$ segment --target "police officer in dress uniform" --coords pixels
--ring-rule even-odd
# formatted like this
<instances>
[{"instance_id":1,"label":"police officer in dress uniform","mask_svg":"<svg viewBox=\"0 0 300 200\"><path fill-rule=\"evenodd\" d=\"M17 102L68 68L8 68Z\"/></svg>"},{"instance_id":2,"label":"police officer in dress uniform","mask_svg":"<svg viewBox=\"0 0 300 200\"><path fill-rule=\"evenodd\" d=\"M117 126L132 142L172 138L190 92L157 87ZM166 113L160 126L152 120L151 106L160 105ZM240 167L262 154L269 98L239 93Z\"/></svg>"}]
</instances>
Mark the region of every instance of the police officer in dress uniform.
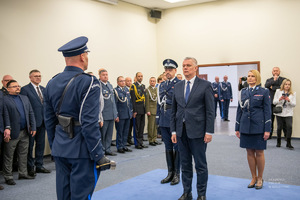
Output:
<instances>
[{"instance_id":1,"label":"police officer in dress uniform","mask_svg":"<svg viewBox=\"0 0 300 200\"><path fill-rule=\"evenodd\" d=\"M215 118L217 115L217 105L219 102L220 115L222 119L222 104L219 98L219 84L220 86L219 78L217 75L215 78L215 82L212 83L213 92L214 96L215 110Z\"/></svg>"},{"instance_id":2,"label":"police officer in dress uniform","mask_svg":"<svg viewBox=\"0 0 300 200\"><path fill-rule=\"evenodd\" d=\"M116 127L117 135L117 143L116 141L117 151L120 153L131 152L132 150L126 147L126 145L128 134L130 122L130 120L132 117L132 105L130 97L130 93L127 87L125 87L125 80L123 76L119 76L117 79L117 83L118 85L114 90L115 96L115 100L118 113L119 120L120 121L115 123Z\"/></svg>"},{"instance_id":3,"label":"police officer in dress uniform","mask_svg":"<svg viewBox=\"0 0 300 200\"><path fill-rule=\"evenodd\" d=\"M157 112L156 119L161 131L162 138L165 145L166 159L168 169L168 173L167 177L160 181L162 184L171 182L171 186L172 185L178 184L180 180L180 162L178 150L178 145L172 142L171 138L172 134L170 130L171 111L173 98L174 89L174 85L181 81L174 75L176 74L178 65L174 60L170 59L164 59L163 64L167 80L161 83L158 89L158 99Z\"/></svg>"},{"instance_id":4,"label":"police officer in dress uniform","mask_svg":"<svg viewBox=\"0 0 300 200\"><path fill-rule=\"evenodd\" d=\"M148 146L143 144L143 138L145 122L145 86L142 82L143 78L143 74L140 72L136 72L136 77L137 81L132 84L130 88L130 93L132 101L133 107L133 118L135 118L135 127L136 131L135 140L135 147L138 149L148 148Z\"/></svg>"},{"instance_id":5,"label":"police officer in dress uniform","mask_svg":"<svg viewBox=\"0 0 300 200\"><path fill-rule=\"evenodd\" d=\"M66 66L63 72L55 76L48 83L44 95L45 123L51 150L54 157L56 168L56 187L58 200L67 200L71 199L75 200L91 199L95 187L101 171L111 167L111 163L109 159L105 157L102 149L101 138L98 121L99 115L99 102L100 92L99 88L100 84L96 77L84 73L88 66L88 49L86 45L88 38L82 36L71 41L59 48L58 51L62 52L65 58Z\"/></svg>"},{"instance_id":6,"label":"police officer in dress uniform","mask_svg":"<svg viewBox=\"0 0 300 200\"><path fill-rule=\"evenodd\" d=\"M102 68L99 72L100 81L101 85L104 102L104 106L102 112L103 121L103 125L101 128L100 126L102 144L103 146L103 150L105 151L105 155L117 156L116 155L118 154L113 153L110 148L111 148L113 131L114 121L119 123L119 120L116 106L115 102L114 91L113 87L108 80L108 74L107 70L103 69Z\"/></svg>"},{"instance_id":7,"label":"police officer in dress uniform","mask_svg":"<svg viewBox=\"0 0 300 200\"><path fill-rule=\"evenodd\" d=\"M268 138L270 134L271 126L271 105L269 93L268 89L260 87L261 79L259 72L256 70L249 70L247 80L249 87L242 89L239 94L239 102L236 117L236 123L235 127L236 135L240 140L240 148L246 148L247 152L247 158L252 178L248 188L252 188L261 189L263 186L263 174L265 163L264 151L266 148Z\"/></svg>"},{"instance_id":8,"label":"police officer in dress uniform","mask_svg":"<svg viewBox=\"0 0 300 200\"><path fill-rule=\"evenodd\" d=\"M233 101L232 94L232 90L231 83L226 80L228 80L228 76L226 74L223 78L224 81L219 85L219 98L222 103L222 112L224 121L231 121L228 118L229 108L230 100L231 102Z\"/></svg>"}]
</instances>

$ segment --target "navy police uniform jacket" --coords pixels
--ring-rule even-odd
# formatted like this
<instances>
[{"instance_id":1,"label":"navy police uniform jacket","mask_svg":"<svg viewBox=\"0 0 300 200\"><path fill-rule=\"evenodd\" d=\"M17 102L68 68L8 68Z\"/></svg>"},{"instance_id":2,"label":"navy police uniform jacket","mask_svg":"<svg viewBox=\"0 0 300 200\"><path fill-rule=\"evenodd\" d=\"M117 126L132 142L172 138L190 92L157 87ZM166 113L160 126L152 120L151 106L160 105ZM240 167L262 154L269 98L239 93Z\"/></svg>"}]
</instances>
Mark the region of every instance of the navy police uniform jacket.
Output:
<instances>
[{"instance_id":1,"label":"navy police uniform jacket","mask_svg":"<svg viewBox=\"0 0 300 200\"><path fill-rule=\"evenodd\" d=\"M226 100L230 99L234 99L232 97L232 90L231 83L227 81L228 82L224 82L224 81L220 83L219 88L219 99L221 100L228 99Z\"/></svg>"},{"instance_id":2,"label":"navy police uniform jacket","mask_svg":"<svg viewBox=\"0 0 300 200\"><path fill-rule=\"evenodd\" d=\"M219 83L215 82L213 82L212 85L213 92L214 96L216 94L218 94L218 97L217 97L219 100L219 89L220 81Z\"/></svg>"},{"instance_id":3,"label":"navy police uniform jacket","mask_svg":"<svg viewBox=\"0 0 300 200\"><path fill-rule=\"evenodd\" d=\"M175 84L176 84L181 81L176 77L168 84L168 80L163 82L159 85L158 92L158 96L157 111L156 118L158 122L157 124L161 127L170 127L171 114L172 102L173 102L174 88Z\"/></svg>"},{"instance_id":4,"label":"navy police uniform jacket","mask_svg":"<svg viewBox=\"0 0 300 200\"><path fill-rule=\"evenodd\" d=\"M268 89L263 88L259 86L256 86L253 91L250 91L249 87L242 89L239 94L239 100L237 112L236 119L235 131L239 131L240 133L249 134L261 134L265 132L271 132L271 109L269 93Z\"/></svg>"},{"instance_id":5,"label":"navy police uniform jacket","mask_svg":"<svg viewBox=\"0 0 300 200\"><path fill-rule=\"evenodd\" d=\"M102 85L102 92L104 100L104 106L102 112L103 120L115 120L117 117L117 110L115 102L114 91L113 87L107 80L107 82L105 85L104 83L100 81L100 82Z\"/></svg>"},{"instance_id":6,"label":"navy police uniform jacket","mask_svg":"<svg viewBox=\"0 0 300 200\"><path fill-rule=\"evenodd\" d=\"M50 147L52 151L52 155L54 156L66 158L89 158L97 162L99 160L103 157L100 128L98 123L99 115L100 84L96 77L84 73L83 70L77 67L67 66L63 72L59 74L49 81L44 92L45 123L47 131ZM77 76L70 85L66 93L60 109L60 115L67 116L67 117L72 116L75 121L79 121L80 126L74 126L74 138L70 139L67 134L58 123L56 115L60 99L65 88L70 79L80 72L82 75Z\"/></svg>"},{"instance_id":7,"label":"navy police uniform jacket","mask_svg":"<svg viewBox=\"0 0 300 200\"><path fill-rule=\"evenodd\" d=\"M118 113L118 116L120 120L125 119L130 119L132 116L132 104L129 89L126 87L123 88L123 89L119 86L118 85L115 89L115 100Z\"/></svg>"}]
</instances>

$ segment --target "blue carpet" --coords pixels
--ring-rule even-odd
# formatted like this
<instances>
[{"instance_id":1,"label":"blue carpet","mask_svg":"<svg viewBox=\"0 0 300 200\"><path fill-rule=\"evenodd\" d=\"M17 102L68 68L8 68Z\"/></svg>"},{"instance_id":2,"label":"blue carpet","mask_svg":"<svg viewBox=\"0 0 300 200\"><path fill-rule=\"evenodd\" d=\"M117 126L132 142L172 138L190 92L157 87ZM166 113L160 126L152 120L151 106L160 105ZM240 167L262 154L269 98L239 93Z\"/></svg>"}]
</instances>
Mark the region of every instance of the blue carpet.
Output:
<instances>
[{"instance_id":1,"label":"blue carpet","mask_svg":"<svg viewBox=\"0 0 300 200\"><path fill-rule=\"evenodd\" d=\"M160 180L166 176L168 170L157 169L114 185L104 189L95 192L92 199L95 200L165 200L176 200L182 195L183 191L181 181L179 185L171 186L168 184L160 184ZM290 185L268 182L264 182L264 186L262 190L248 189L247 186L251 180L246 179L227 177L213 175L209 175L208 186L206 195L208 200L261 200L300 200L300 186ZM192 191L194 199L197 199L196 182L195 178L197 174L194 174L193 185L193 191Z\"/></svg>"}]
</instances>

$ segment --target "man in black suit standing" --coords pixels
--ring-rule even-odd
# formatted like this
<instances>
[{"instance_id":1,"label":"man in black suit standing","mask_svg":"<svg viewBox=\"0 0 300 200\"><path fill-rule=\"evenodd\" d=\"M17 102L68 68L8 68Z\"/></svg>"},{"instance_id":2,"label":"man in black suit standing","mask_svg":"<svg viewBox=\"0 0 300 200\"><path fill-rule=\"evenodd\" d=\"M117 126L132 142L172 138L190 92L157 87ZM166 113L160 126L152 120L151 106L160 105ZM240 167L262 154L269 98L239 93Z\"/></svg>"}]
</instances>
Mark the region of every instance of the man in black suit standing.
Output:
<instances>
[{"instance_id":1,"label":"man in black suit standing","mask_svg":"<svg viewBox=\"0 0 300 200\"><path fill-rule=\"evenodd\" d=\"M7 83L12 80L13 80L13 77L9 75L5 75L4 77L3 75L2 84L3 85L1 89L4 95L7 95L8 94L7 87Z\"/></svg>"},{"instance_id":2,"label":"man in black suit standing","mask_svg":"<svg viewBox=\"0 0 300 200\"><path fill-rule=\"evenodd\" d=\"M40 173L50 173L51 171L43 167L43 160L45 145L45 126L44 122L43 101L43 92L45 88L43 86L39 85L41 81L41 75L40 71L35 69L29 72L30 83L25 86L21 88L21 94L27 96L33 108L35 118L36 122L37 131L35 137L29 137L28 161L27 165L28 171L29 176L36 176L35 172ZM33 157L33 151L34 141L36 141L35 152L35 160ZM36 165L36 171L34 168Z\"/></svg>"},{"instance_id":3,"label":"man in black suit standing","mask_svg":"<svg viewBox=\"0 0 300 200\"><path fill-rule=\"evenodd\" d=\"M35 179L31 176L28 176L27 169L27 159L29 139L28 137L33 137L36 132L36 125L33 110L28 98L24 95L20 95L20 87L17 81L11 79L7 84L8 95L4 96L4 118L5 130L10 129L10 131L4 131L4 146L3 173L5 180L6 184L10 185L14 185L16 184L13 179L12 167L13 157L15 151L17 148L18 160L18 164L19 179Z\"/></svg>"},{"instance_id":4,"label":"man in black suit standing","mask_svg":"<svg viewBox=\"0 0 300 200\"><path fill-rule=\"evenodd\" d=\"M270 140L272 137L274 120L275 116L273 113L273 108L276 106L273 103L274 96L277 89L279 89L284 79L287 79L285 78L280 76L280 68L278 67L274 67L272 70L272 75L274 76L266 80L265 87L269 89L269 92L271 100L271 111L272 115L271 119L272 123L271 130L269 138ZM286 132L286 130L282 130L284 131L285 134Z\"/></svg>"},{"instance_id":5,"label":"man in black suit standing","mask_svg":"<svg viewBox=\"0 0 300 200\"><path fill-rule=\"evenodd\" d=\"M214 122L215 116L213 91L210 82L199 78L196 76L197 70L197 59L190 57L186 57L183 62L183 73L185 77L185 80L180 82L175 85L174 92L171 119L172 142L178 144L180 154L182 170L182 180L184 193L178 200L192 200L192 184L193 172L192 157L194 157L195 167L197 175L197 190L198 196L197 200L206 200L206 192L208 176L206 157L206 153L207 143L211 142L214 131Z\"/></svg>"},{"instance_id":6,"label":"man in black suit standing","mask_svg":"<svg viewBox=\"0 0 300 200\"><path fill-rule=\"evenodd\" d=\"M143 138L145 122L145 86L142 82L143 78L143 74L140 72L136 72L136 77L137 81L132 84L130 89L130 93L132 101L133 107L133 118L135 118L135 128L136 132L135 139L135 147L138 149L148 148L148 146L143 144Z\"/></svg>"}]
</instances>

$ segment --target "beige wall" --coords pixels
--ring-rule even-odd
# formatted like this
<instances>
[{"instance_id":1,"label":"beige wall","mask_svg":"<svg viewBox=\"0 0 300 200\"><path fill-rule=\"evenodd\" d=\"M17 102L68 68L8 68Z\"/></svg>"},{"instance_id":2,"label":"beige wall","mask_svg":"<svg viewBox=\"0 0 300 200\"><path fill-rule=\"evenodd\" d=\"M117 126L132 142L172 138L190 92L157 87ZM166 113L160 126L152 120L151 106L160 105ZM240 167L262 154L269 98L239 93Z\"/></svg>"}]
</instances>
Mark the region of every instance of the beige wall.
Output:
<instances>
[{"instance_id":1,"label":"beige wall","mask_svg":"<svg viewBox=\"0 0 300 200\"><path fill-rule=\"evenodd\" d=\"M36 68L40 69L43 76L42 85L46 85L48 81L56 74L62 71L65 65L63 56L56 50L61 46L73 38L83 35L89 38L88 46L91 52L89 55L89 69L86 71L93 71L97 76L97 71L101 66L108 69L110 82L116 87L116 79L120 75L133 77L138 70L144 73L144 81L148 86L148 79L152 76L157 76L156 31L156 24L148 20L147 15L147 10L143 8L129 4L121 2L116 6L91 0L52 0L48 1L34 0L2 0L0 3L0 45L1 43L0 53L1 57L0 62L1 67L0 72L1 79L4 74L10 74L23 85L29 83L28 73L31 69Z\"/></svg>"},{"instance_id":2,"label":"beige wall","mask_svg":"<svg viewBox=\"0 0 300 200\"><path fill-rule=\"evenodd\" d=\"M222 0L221 1L167 10L163 12L162 18L157 26L158 65L166 57L174 58L181 65L183 58L187 56L192 56L197 58L199 64L218 63L244 62L249 61L261 61L261 66L262 82L265 83L266 79L271 77L271 71L274 66L279 66L282 72L281 75L291 79L293 83L293 89L297 92L300 88L299 70L300 58L300 28L299 24L300 18L300 0ZM300 137L300 104L295 108L293 136ZM179 72L183 72L180 66Z\"/></svg>"}]
</instances>

